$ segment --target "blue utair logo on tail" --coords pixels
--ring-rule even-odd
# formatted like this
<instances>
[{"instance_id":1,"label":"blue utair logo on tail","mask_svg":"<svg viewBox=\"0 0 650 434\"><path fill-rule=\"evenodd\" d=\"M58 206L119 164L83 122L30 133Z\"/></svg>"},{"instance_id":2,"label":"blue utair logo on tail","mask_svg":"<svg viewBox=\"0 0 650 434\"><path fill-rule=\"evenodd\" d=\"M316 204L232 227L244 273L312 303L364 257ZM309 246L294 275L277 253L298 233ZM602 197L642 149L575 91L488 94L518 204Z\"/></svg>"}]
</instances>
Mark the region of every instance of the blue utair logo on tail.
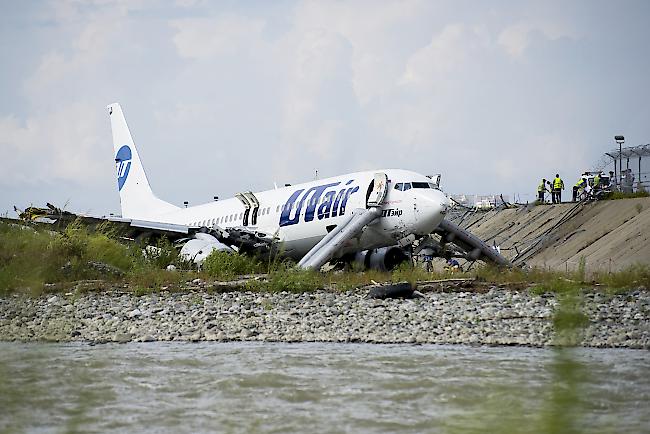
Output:
<instances>
[{"instance_id":1,"label":"blue utair logo on tail","mask_svg":"<svg viewBox=\"0 0 650 434\"><path fill-rule=\"evenodd\" d=\"M118 189L120 192L128 176L130 170L131 164L132 153L128 145L123 145L118 151L115 158L118 180Z\"/></svg>"}]
</instances>

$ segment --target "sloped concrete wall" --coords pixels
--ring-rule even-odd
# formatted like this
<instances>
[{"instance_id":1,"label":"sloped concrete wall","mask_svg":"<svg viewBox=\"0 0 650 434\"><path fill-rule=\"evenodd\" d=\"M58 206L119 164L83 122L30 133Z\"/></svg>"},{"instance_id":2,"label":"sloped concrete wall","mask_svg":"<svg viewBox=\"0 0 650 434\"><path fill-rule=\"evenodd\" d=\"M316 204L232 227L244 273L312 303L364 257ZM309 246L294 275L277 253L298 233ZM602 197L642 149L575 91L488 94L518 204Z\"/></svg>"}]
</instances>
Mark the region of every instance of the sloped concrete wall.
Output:
<instances>
[{"instance_id":1,"label":"sloped concrete wall","mask_svg":"<svg viewBox=\"0 0 650 434\"><path fill-rule=\"evenodd\" d=\"M559 270L574 270L578 268L581 258L584 258L587 272L596 271L617 271L638 263L650 265L650 197L578 204L570 203L555 205L545 205L522 207L497 211L479 212L457 217L453 221L490 243L499 247L503 255L519 264L524 262L529 265Z\"/></svg>"}]
</instances>

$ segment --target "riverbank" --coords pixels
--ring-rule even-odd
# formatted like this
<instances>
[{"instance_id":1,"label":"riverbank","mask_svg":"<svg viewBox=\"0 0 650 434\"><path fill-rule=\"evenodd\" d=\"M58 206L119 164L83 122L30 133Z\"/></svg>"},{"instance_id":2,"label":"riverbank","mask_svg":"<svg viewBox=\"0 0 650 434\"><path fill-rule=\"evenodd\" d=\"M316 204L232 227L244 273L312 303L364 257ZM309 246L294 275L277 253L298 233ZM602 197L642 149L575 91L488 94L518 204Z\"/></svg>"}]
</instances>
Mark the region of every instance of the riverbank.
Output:
<instances>
[{"instance_id":1,"label":"riverbank","mask_svg":"<svg viewBox=\"0 0 650 434\"><path fill-rule=\"evenodd\" d=\"M320 291L301 293L280 292L274 293L242 291L221 293L202 290L154 293L139 295L114 289L101 292L49 294L34 298L16 294L0 296L0 341L82 341L96 344L111 342L196 341L331 342L412 343L549 346L557 342L555 330L561 322L557 314L560 304L556 294L537 295L525 290L511 290L492 286L476 291L462 288L426 290L419 299L367 299L367 291ZM575 344L588 347L618 347L650 349L650 291L637 290L617 295L589 291L581 296L576 304L579 314L568 322L580 324Z\"/></svg>"}]
</instances>

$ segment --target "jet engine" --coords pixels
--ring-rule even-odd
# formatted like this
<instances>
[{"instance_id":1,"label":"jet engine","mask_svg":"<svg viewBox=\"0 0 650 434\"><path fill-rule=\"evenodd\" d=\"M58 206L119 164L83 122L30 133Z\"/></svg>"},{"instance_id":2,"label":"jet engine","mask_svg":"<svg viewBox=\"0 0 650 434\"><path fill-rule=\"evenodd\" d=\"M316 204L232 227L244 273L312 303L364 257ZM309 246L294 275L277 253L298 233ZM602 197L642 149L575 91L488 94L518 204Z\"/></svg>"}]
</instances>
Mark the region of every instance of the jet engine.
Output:
<instances>
[{"instance_id":1,"label":"jet engine","mask_svg":"<svg viewBox=\"0 0 650 434\"><path fill-rule=\"evenodd\" d=\"M381 271L389 271L393 269L403 262L409 260L409 253L399 246L391 246L377 249L367 250L356 253L354 262L366 269L371 269Z\"/></svg>"},{"instance_id":2,"label":"jet engine","mask_svg":"<svg viewBox=\"0 0 650 434\"><path fill-rule=\"evenodd\" d=\"M194 235L194 238L186 242L181 249L180 256L184 259L192 262L198 266L215 250L219 251L234 252L232 248L222 243L215 237L209 234L199 232Z\"/></svg>"}]
</instances>

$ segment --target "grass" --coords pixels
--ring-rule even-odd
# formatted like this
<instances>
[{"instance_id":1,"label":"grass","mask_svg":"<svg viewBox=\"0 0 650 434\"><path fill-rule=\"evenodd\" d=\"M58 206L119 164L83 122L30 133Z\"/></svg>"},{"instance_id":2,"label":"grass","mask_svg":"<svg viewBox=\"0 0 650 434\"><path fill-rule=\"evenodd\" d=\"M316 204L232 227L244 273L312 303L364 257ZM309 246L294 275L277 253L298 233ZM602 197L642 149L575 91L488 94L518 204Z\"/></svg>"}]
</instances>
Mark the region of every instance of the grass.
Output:
<instances>
[{"instance_id":1,"label":"grass","mask_svg":"<svg viewBox=\"0 0 650 434\"><path fill-rule=\"evenodd\" d=\"M608 200L615 200L635 198L649 197L650 193L644 190L639 190L632 193L628 193L617 191L612 192L607 195L605 199Z\"/></svg>"},{"instance_id":2,"label":"grass","mask_svg":"<svg viewBox=\"0 0 650 434\"><path fill-rule=\"evenodd\" d=\"M614 293L640 287L650 288L650 266L637 265L615 273L592 273L587 280L583 263L574 272L556 272L535 268L527 270L515 268L509 269L486 265L465 273L429 272L406 263L391 272L352 270L320 273L296 269L291 261L281 262L277 257L266 261L243 255L214 252L207 258L200 272L192 271L191 265L180 258L177 250L167 239L161 238L155 246L145 248L137 243L124 244L115 229L109 225L101 225L93 229L74 223L60 233L0 223L0 293L21 292L37 295L46 291L69 290L78 280L95 280L108 283L97 288L110 287L112 283L124 284L137 293L157 291L164 287L168 289L182 289L186 281L199 277L205 280L234 280L243 275L267 273L267 280L251 280L245 287L257 291L280 291L303 292L325 288L346 291L376 283L397 282L415 282L455 277L475 278L479 281L528 288L534 293L539 294L550 292L564 294L583 289L598 287ZM168 271L164 268L173 263L178 271Z\"/></svg>"},{"instance_id":3,"label":"grass","mask_svg":"<svg viewBox=\"0 0 650 434\"><path fill-rule=\"evenodd\" d=\"M68 282L85 279L115 279L132 269L133 260L128 247L111 238L104 228L100 228L92 236L85 228L78 224L72 224L61 233L39 230L0 223L0 291L16 290L37 293L41 291L46 283L55 283Z\"/></svg>"},{"instance_id":4,"label":"grass","mask_svg":"<svg viewBox=\"0 0 650 434\"><path fill-rule=\"evenodd\" d=\"M256 258L222 251L213 251L206 259L202 266L202 271L206 276L220 280L230 280L238 276L249 274L265 273L267 269L263 263Z\"/></svg>"},{"instance_id":5,"label":"grass","mask_svg":"<svg viewBox=\"0 0 650 434\"><path fill-rule=\"evenodd\" d=\"M124 244L118 240L118 231L109 224L103 224L91 229L79 223L73 223L62 232L58 232L4 223L0 223L0 293L21 292L36 295L46 292L51 285L62 290L68 290L77 282L83 280L100 280L111 283L128 283L135 289L152 288L179 283L182 278L179 273L174 273L163 270L167 265L173 264L182 269L187 269L189 264L183 261L169 241L162 239L153 248L145 249L139 244Z\"/></svg>"}]
</instances>

